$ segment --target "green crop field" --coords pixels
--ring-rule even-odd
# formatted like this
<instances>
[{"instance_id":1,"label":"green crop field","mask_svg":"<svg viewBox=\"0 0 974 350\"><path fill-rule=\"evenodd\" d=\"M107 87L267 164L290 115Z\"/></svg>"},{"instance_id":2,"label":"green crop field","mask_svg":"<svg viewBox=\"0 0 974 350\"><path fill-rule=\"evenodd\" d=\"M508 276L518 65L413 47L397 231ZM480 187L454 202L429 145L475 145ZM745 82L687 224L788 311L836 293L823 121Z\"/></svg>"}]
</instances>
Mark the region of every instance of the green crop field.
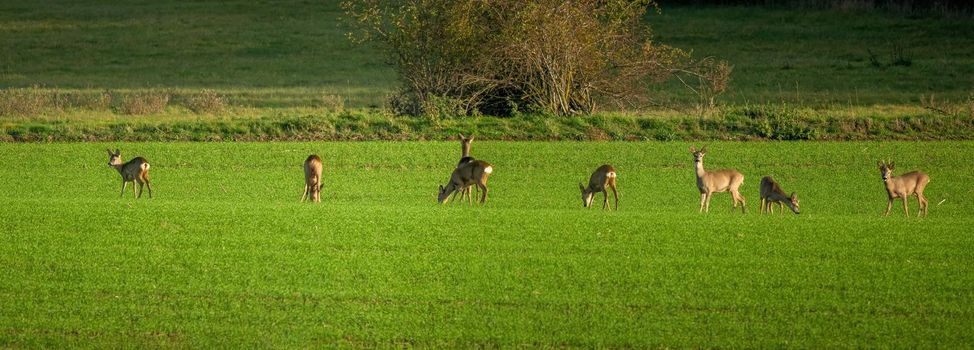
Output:
<instances>
[{"instance_id":1,"label":"green crop field","mask_svg":"<svg viewBox=\"0 0 974 350\"><path fill-rule=\"evenodd\" d=\"M704 164L710 169L733 167L744 173L748 213L731 213L729 194L716 194L709 214L697 213L698 196L687 143L474 142L472 155L494 163L487 206L435 205L434 192L448 177L460 153L455 142L247 143L0 144L0 348L161 347L500 347L937 348L965 348L974 345L974 236L970 235L974 169L964 158L974 153L974 142L712 143ZM904 218L898 201L890 218L882 216L886 199L876 160L892 157L901 172L919 168L931 174L929 218ZM140 154L151 162L154 198L118 197L119 176L107 163L105 148L118 146L126 160ZM602 162L617 166L621 196L619 212L582 208L577 187ZM759 215L758 180L772 174L786 190L799 193L803 214ZM303 183L301 163L312 152L324 158L324 189L321 204L298 203Z\"/></svg>"}]
</instances>

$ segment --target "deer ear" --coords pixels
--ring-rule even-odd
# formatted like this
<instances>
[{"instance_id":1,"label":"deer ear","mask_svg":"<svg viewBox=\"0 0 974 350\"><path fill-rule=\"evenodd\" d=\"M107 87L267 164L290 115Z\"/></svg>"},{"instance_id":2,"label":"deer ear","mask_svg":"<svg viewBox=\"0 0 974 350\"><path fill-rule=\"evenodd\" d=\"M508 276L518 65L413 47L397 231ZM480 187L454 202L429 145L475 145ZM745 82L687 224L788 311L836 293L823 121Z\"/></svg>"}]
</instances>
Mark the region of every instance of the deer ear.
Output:
<instances>
[{"instance_id":1,"label":"deer ear","mask_svg":"<svg viewBox=\"0 0 974 350\"><path fill-rule=\"evenodd\" d=\"M895 162L890 162L889 165L889 169L892 170L893 170L895 166Z\"/></svg>"},{"instance_id":2,"label":"deer ear","mask_svg":"<svg viewBox=\"0 0 974 350\"><path fill-rule=\"evenodd\" d=\"M702 153L706 153L707 149L707 148L706 144L700 151Z\"/></svg>"},{"instance_id":3,"label":"deer ear","mask_svg":"<svg viewBox=\"0 0 974 350\"><path fill-rule=\"evenodd\" d=\"M790 196L790 197L792 200L796 200L797 198L796 193L794 192L792 192Z\"/></svg>"},{"instance_id":4,"label":"deer ear","mask_svg":"<svg viewBox=\"0 0 974 350\"><path fill-rule=\"evenodd\" d=\"M114 156L114 154L110 149L106 149L106 150L110 156Z\"/></svg>"},{"instance_id":5,"label":"deer ear","mask_svg":"<svg viewBox=\"0 0 974 350\"><path fill-rule=\"evenodd\" d=\"M458 136L462 139L466 139L466 138L462 133L458 133Z\"/></svg>"},{"instance_id":6,"label":"deer ear","mask_svg":"<svg viewBox=\"0 0 974 350\"><path fill-rule=\"evenodd\" d=\"M881 161L877 161L877 166L880 168L882 168L884 165L883 161L879 160Z\"/></svg>"},{"instance_id":7,"label":"deer ear","mask_svg":"<svg viewBox=\"0 0 974 350\"><path fill-rule=\"evenodd\" d=\"M691 154L692 153L695 153L696 151L696 150L695 146L690 146L689 150Z\"/></svg>"},{"instance_id":8,"label":"deer ear","mask_svg":"<svg viewBox=\"0 0 974 350\"><path fill-rule=\"evenodd\" d=\"M115 155L120 155L120 149L116 148L115 151Z\"/></svg>"},{"instance_id":9,"label":"deer ear","mask_svg":"<svg viewBox=\"0 0 974 350\"><path fill-rule=\"evenodd\" d=\"M470 141L473 141L475 136L472 134L471 135L469 138Z\"/></svg>"}]
</instances>

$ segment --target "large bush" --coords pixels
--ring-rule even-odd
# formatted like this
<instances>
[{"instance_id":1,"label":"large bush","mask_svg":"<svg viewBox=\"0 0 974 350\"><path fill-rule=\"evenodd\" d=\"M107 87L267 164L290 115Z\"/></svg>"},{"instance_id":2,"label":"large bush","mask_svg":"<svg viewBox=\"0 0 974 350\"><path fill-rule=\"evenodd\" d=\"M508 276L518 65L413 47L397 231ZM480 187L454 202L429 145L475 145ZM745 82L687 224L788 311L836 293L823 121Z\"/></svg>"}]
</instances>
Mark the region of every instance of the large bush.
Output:
<instances>
[{"instance_id":1,"label":"large bush","mask_svg":"<svg viewBox=\"0 0 974 350\"><path fill-rule=\"evenodd\" d=\"M637 105L646 101L649 84L657 83L673 75L688 75L709 81L713 77L727 79L731 67L714 60L692 61L684 51L654 42L650 31L643 18L647 10L657 6L652 0L544 0L532 1L510 0L362 0L344 2L344 8L358 29L349 35L358 42L377 41L385 50L390 63L398 70L403 88L394 99L394 105L401 113L421 114L433 104L447 100L467 113L478 112L501 115L524 109L563 115L590 113L603 103ZM693 89L700 94L717 93L709 89ZM710 74L715 68L727 74ZM724 86L708 82L707 86Z\"/></svg>"}]
</instances>

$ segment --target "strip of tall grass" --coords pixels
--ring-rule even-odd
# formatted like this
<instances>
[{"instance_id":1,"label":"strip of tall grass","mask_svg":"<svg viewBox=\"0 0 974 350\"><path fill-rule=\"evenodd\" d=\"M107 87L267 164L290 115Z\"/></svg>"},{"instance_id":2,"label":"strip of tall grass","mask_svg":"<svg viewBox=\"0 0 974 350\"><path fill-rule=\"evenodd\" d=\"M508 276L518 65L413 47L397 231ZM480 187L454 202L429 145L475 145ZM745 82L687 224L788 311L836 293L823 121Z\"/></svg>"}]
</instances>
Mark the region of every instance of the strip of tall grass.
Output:
<instances>
[{"instance_id":1,"label":"strip of tall grass","mask_svg":"<svg viewBox=\"0 0 974 350\"><path fill-rule=\"evenodd\" d=\"M401 117L382 110L328 110L329 107L275 111L245 110L237 118L226 113L218 116L169 115L88 117L76 119L14 118L0 119L0 142L144 141L272 141L295 140L438 140L452 137L459 132L476 134L483 139L506 140L622 140L629 141L652 140L670 141L677 140L974 140L974 111L957 108L954 114L920 107L910 108L897 107L832 110L818 110L782 104L766 104L726 107L705 117L680 114L662 114L636 115L619 113L588 116L558 117L528 114L507 118L485 116L467 117Z\"/></svg>"}]
</instances>

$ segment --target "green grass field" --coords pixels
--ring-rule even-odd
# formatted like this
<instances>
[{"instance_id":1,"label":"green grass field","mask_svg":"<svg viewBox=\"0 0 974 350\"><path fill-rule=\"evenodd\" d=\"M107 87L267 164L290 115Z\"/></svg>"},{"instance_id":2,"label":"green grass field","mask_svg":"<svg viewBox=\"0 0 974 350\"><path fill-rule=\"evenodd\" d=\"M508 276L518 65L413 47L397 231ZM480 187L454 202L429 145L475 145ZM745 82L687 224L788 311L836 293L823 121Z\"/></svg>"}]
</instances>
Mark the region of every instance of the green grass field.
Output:
<instances>
[{"instance_id":1,"label":"green grass field","mask_svg":"<svg viewBox=\"0 0 974 350\"><path fill-rule=\"evenodd\" d=\"M962 348L974 346L970 325L974 322L974 239L970 234L974 170L964 157L974 153L972 142L710 143L707 168L734 167L746 175L747 215L731 214L729 194L716 194L710 214L697 214L698 197L687 143L524 143L476 141L472 154L495 164L486 207L434 203L435 188L446 181L459 153L454 142L250 143L0 144L0 318L0 348L125 347L458 347L503 347ZM919 167L931 175L929 218L882 217L886 197L875 161L892 156L902 172ZM118 198L119 175L107 165L106 147L118 147L126 160L138 154L150 160L155 199ZM618 213L582 208L576 186L605 161L618 167L621 199ZM802 215L758 215L758 180L768 174L802 199ZM323 202L317 205L298 203L302 187L301 161L311 152L325 158Z\"/></svg>"},{"instance_id":2,"label":"green grass field","mask_svg":"<svg viewBox=\"0 0 974 350\"><path fill-rule=\"evenodd\" d=\"M319 106L324 95L345 97L348 107L384 106L384 98L396 88L396 77L375 48L354 46L344 36L349 30L342 23L338 2L278 1L187 2L101 1L80 3L67 1L26 1L0 4L0 87L25 87L37 85L53 88L88 91L170 88L186 93L208 87L231 97L234 105L266 108ZM974 86L974 36L974 22L965 19L914 18L878 13L765 9L756 7L664 7L661 15L647 16L659 42L692 51L696 57L713 56L728 60L735 68L730 89L721 100L730 104L791 103L832 109L878 105L917 105L922 95L956 103L970 101ZM693 101L684 89L671 84L655 92L658 101L680 105ZM900 52L910 65L891 65L893 52ZM870 64L870 50L876 57L880 67Z\"/></svg>"}]
</instances>

